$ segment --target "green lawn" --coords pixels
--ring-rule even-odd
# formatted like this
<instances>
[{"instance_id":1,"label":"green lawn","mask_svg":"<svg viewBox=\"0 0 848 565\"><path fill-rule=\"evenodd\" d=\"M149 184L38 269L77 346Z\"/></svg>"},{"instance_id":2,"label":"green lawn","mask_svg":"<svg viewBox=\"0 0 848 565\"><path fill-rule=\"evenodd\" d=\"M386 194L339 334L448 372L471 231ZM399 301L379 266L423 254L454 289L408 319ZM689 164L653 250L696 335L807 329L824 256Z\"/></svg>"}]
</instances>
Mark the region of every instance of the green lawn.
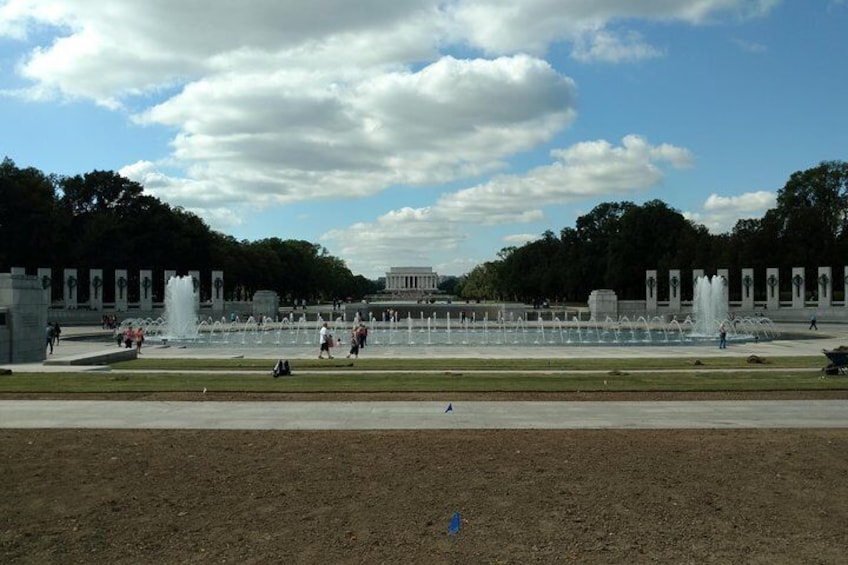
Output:
<instances>
[{"instance_id":1,"label":"green lawn","mask_svg":"<svg viewBox=\"0 0 848 565\"><path fill-rule=\"evenodd\" d=\"M498 371L534 371L541 370L574 371L593 370L597 371L678 370L683 371L697 369L736 369L740 370L802 368L820 368L827 363L823 356L798 356L763 359L764 363L749 363L746 358L732 357L700 358L700 365L695 365L695 358L623 358L595 359L589 358L521 359L447 358L385 359L335 359L331 360L303 359L291 361L296 369L314 371L347 371L352 372L377 370L388 371L463 371L475 370ZM113 369L146 371L150 370L202 370L213 371L270 370L274 362L267 359L235 359L231 358L211 359L155 359L142 358L135 360L112 364Z\"/></svg>"},{"instance_id":2,"label":"green lawn","mask_svg":"<svg viewBox=\"0 0 848 565\"><path fill-rule=\"evenodd\" d=\"M273 379L269 360L241 359L144 359L116 364L107 372L19 373L0 377L0 393L44 393L169 392L189 391L268 392L498 392L629 391L769 391L792 390L848 390L848 377L821 378L822 359L811 356L768 360L760 364L750 364L739 358L706 358L697 367L691 359L441 359L297 360L293 362L294 376Z\"/></svg>"}]
</instances>

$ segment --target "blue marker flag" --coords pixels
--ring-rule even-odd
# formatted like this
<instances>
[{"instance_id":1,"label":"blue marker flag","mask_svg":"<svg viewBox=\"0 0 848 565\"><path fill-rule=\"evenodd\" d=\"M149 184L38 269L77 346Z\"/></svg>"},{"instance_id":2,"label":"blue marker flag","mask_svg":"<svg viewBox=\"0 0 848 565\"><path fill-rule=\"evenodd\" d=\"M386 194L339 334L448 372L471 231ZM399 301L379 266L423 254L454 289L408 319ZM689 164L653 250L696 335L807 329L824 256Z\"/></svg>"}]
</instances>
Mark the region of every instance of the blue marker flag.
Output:
<instances>
[{"instance_id":1,"label":"blue marker flag","mask_svg":"<svg viewBox=\"0 0 848 565\"><path fill-rule=\"evenodd\" d=\"M459 512L455 512L449 524L448 529L448 534L456 534L460 529L460 516Z\"/></svg>"},{"instance_id":2,"label":"blue marker flag","mask_svg":"<svg viewBox=\"0 0 848 565\"><path fill-rule=\"evenodd\" d=\"M444 413L451 412L453 411L452 404L453 403L449 403L449 404L445 410Z\"/></svg>"}]
</instances>

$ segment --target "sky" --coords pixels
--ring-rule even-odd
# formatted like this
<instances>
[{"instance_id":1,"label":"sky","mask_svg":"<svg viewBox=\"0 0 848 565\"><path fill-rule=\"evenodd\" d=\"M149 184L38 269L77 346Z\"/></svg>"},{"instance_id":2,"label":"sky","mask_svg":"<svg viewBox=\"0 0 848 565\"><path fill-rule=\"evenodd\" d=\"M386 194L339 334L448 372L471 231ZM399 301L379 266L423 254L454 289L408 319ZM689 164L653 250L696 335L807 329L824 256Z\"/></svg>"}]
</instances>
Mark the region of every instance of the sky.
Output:
<instances>
[{"instance_id":1,"label":"sky","mask_svg":"<svg viewBox=\"0 0 848 565\"><path fill-rule=\"evenodd\" d=\"M761 218L792 174L828 160L848 160L848 0L309 0L108 0L0 0L0 156L49 174L70 175L109 169L142 184L146 193L199 215L211 228L241 240L300 239L319 244L357 273L376 280L392 267L429 266L442 275L463 275L482 262L496 260L500 251L567 228L602 202L661 200L713 233L729 232L740 218Z\"/></svg>"}]
</instances>

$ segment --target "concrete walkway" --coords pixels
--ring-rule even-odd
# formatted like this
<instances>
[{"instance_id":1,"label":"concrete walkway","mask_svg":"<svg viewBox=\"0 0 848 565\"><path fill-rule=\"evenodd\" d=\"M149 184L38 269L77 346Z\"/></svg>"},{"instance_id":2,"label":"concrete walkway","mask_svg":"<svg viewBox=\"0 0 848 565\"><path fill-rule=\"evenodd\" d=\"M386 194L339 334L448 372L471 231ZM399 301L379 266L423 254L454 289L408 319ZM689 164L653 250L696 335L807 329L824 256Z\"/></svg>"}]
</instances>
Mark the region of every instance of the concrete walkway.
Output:
<instances>
[{"instance_id":1,"label":"concrete walkway","mask_svg":"<svg viewBox=\"0 0 848 565\"><path fill-rule=\"evenodd\" d=\"M848 428L848 401L832 400L798 401L671 401L619 402L467 401L451 403L438 402L213 402L109 401L34 401L0 401L0 428L182 429L227 430L389 430L502 429L672 429L789 428Z\"/></svg>"}]
</instances>

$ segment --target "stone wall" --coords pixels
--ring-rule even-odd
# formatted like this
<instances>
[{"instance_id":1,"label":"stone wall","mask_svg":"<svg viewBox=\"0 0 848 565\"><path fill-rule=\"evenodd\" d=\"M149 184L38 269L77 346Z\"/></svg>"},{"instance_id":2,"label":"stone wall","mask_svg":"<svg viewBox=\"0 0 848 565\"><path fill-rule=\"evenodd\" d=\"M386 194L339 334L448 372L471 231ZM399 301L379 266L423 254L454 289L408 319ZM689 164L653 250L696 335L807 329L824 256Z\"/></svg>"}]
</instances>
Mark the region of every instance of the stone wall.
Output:
<instances>
[{"instance_id":1,"label":"stone wall","mask_svg":"<svg viewBox=\"0 0 848 565\"><path fill-rule=\"evenodd\" d=\"M46 342L47 308L41 283L37 276L16 274L0 274L0 317L4 321L0 328L0 363L27 363L44 361L46 357Z\"/></svg>"}]
</instances>

